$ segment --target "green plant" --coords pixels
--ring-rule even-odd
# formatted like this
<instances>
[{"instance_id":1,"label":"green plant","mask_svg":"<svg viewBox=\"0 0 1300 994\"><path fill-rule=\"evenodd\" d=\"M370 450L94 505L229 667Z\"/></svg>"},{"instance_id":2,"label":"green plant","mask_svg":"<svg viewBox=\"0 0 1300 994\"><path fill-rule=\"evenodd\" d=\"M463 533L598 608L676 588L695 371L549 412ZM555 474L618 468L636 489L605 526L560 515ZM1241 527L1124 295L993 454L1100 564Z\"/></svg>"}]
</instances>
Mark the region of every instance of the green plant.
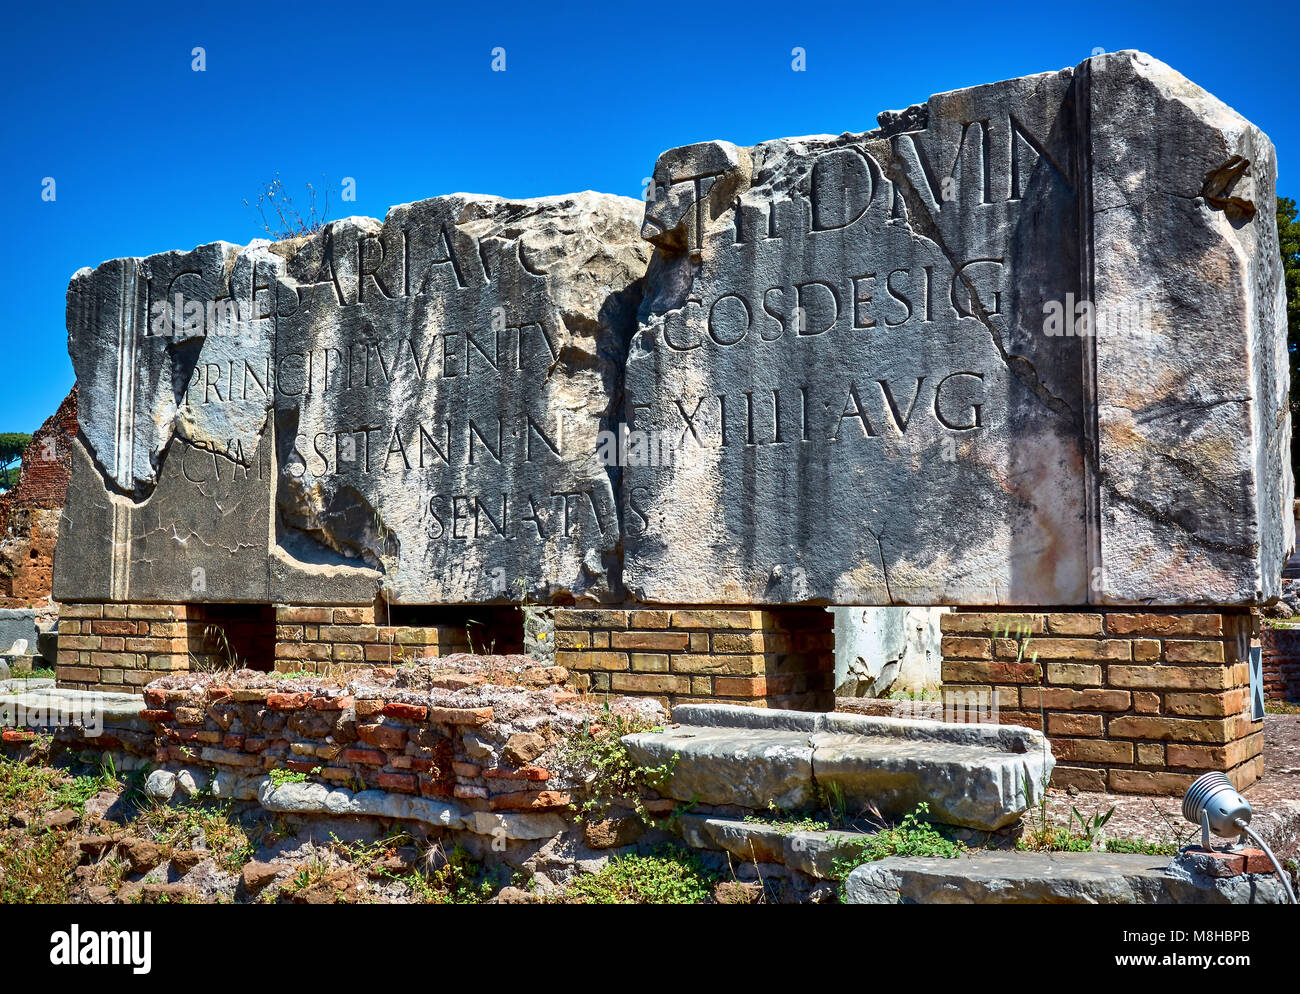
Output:
<instances>
[{"instance_id":1,"label":"green plant","mask_svg":"<svg viewBox=\"0 0 1300 994\"><path fill-rule=\"evenodd\" d=\"M921 856L956 858L967 850L962 843L952 839L923 818L929 813L928 803L922 801L914 811L905 816L898 826L875 833L863 841L859 852L850 856L836 858L832 865L832 876L843 884L850 872L858 866L893 856Z\"/></svg>"},{"instance_id":2,"label":"green plant","mask_svg":"<svg viewBox=\"0 0 1300 994\"><path fill-rule=\"evenodd\" d=\"M718 877L704 869L693 853L666 846L649 855L630 854L614 858L598 872L577 877L559 899L565 903L590 904L697 904L709 902Z\"/></svg>"},{"instance_id":3,"label":"green plant","mask_svg":"<svg viewBox=\"0 0 1300 994\"><path fill-rule=\"evenodd\" d=\"M667 763L652 767L642 766L634 760L621 740L628 734L664 730L645 719L613 714L607 702L601 722L595 727L587 717L580 729L567 739L561 753L561 762L577 770L584 781L575 791L574 809L579 820L600 816L616 803L632 808L644 819L650 818L641 795L663 785L671 775L678 759L675 754Z\"/></svg>"},{"instance_id":4,"label":"green plant","mask_svg":"<svg viewBox=\"0 0 1300 994\"><path fill-rule=\"evenodd\" d=\"M294 771L283 768L275 768L268 771L268 776L273 786L278 787L285 784L307 782L308 776L305 772Z\"/></svg>"},{"instance_id":5,"label":"green plant","mask_svg":"<svg viewBox=\"0 0 1300 994\"><path fill-rule=\"evenodd\" d=\"M779 808L774 801L769 801L768 810L770 814L763 816L748 813L743 819L748 823L770 825L784 834L802 831L823 831L830 828L830 822L815 818L815 812L797 812Z\"/></svg>"},{"instance_id":6,"label":"green plant","mask_svg":"<svg viewBox=\"0 0 1300 994\"><path fill-rule=\"evenodd\" d=\"M483 626L483 622L473 619L467 620L465 629L467 640L471 653L478 655L495 655L495 649L496 639L494 638L486 645L487 651L483 652L485 644L483 637L480 635L478 648L475 650L474 641L474 635L471 626L477 626L481 629Z\"/></svg>"},{"instance_id":7,"label":"green plant","mask_svg":"<svg viewBox=\"0 0 1300 994\"><path fill-rule=\"evenodd\" d=\"M825 807L829 811L832 824L842 826L848 824L849 820L847 805L847 800L841 787L838 783L830 782L824 785L818 782L817 789L824 801Z\"/></svg>"},{"instance_id":8,"label":"green plant","mask_svg":"<svg viewBox=\"0 0 1300 994\"><path fill-rule=\"evenodd\" d=\"M244 664L231 646L225 630L220 625L210 624L204 627L202 637L204 645L213 644L218 652L214 653L204 652L200 655L189 653L189 657L191 669L196 672L214 672L226 669L240 669Z\"/></svg>"},{"instance_id":9,"label":"green plant","mask_svg":"<svg viewBox=\"0 0 1300 994\"><path fill-rule=\"evenodd\" d=\"M164 804L146 798L141 805L137 825L142 834L147 834L165 851L188 847L195 836L203 838L215 861L226 871L237 873L252 856L257 847L239 820L233 803L228 801L193 800L177 804Z\"/></svg>"},{"instance_id":10,"label":"green plant","mask_svg":"<svg viewBox=\"0 0 1300 994\"><path fill-rule=\"evenodd\" d=\"M41 668L35 668L24 672L11 672L9 679L17 680L52 679L56 678L56 674L53 669Z\"/></svg>"},{"instance_id":11,"label":"green plant","mask_svg":"<svg viewBox=\"0 0 1300 994\"><path fill-rule=\"evenodd\" d=\"M1177 842L1154 842L1143 838L1125 839L1110 838L1105 841L1105 852L1169 856L1176 854L1179 848Z\"/></svg>"},{"instance_id":12,"label":"green plant","mask_svg":"<svg viewBox=\"0 0 1300 994\"><path fill-rule=\"evenodd\" d=\"M30 838L13 832L0 834L0 904L40 903L45 904L68 904L77 859L60 832L46 832Z\"/></svg>"},{"instance_id":13,"label":"green plant","mask_svg":"<svg viewBox=\"0 0 1300 994\"><path fill-rule=\"evenodd\" d=\"M520 610L523 617L523 628L525 635L525 651L527 651L529 633L534 633L538 642L546 643L548 639L552 642L548 651L554 650L553 634L545 630L549 620L549 616L545 610L540 608L531 601L528 594L528 585L526 579L520 578L516 582L520 589ZM542 652L542 657L546 659L546 652Z\"/></svg>"},{"instance_id":14,"label":"green plant","mask_svg":"<svg viewBox=\"0 0 1300 994\"><path fill-rule=\"evenodd\" d=\"M487 878L481 865L475 863L458 843L453 848L444 865L428 875L428 891L418 891L429 903L452 904L479 904L487 900L493 893L493 883ZM418 873L409 875L407 880L413 882L424 879Z\"/></svg>"},{"instance_id":15,"label":"green plant","mask_svg":"<svg viewBox=\"0 0 1300 994\"><path fill-rule=\"evenodd\" d=\"M1096 812L1089 818L1085 818L1079 810L1071 806L1071 820L1080 826L1082 836L1089 842L1091 848L1103 842L1102 832L1106 824L1114 814L1116 808L1112 807L1104 813Z\"/></svg>"},{"instance_id":16,"label":"green plant","mask_svg":"<svg viewBox=\"0 0 1300 994\"><path fill-rule=\"evenodd\" d=\"M1022 836L1017 843L1017 849L1036 851L1059 851L1082 852L1106 849L1107 843L1101 831L1116 811L1113 807L1105 813L1096 812L1090 817L1086 817L1076 808L1072 807L1069 823L1064 826L1055 825L1044 804L1040 823Z\"/></svg>"}]
</instances>

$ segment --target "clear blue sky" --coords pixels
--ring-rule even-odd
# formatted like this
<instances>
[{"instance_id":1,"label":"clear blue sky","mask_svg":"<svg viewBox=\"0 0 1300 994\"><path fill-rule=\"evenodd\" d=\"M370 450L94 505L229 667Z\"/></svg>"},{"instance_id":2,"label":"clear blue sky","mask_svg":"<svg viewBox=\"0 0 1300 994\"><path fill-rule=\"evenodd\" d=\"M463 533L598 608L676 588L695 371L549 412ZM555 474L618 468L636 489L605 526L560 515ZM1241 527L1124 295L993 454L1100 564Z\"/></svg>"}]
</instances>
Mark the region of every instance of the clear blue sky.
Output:
<instances>
[{"instance_id":1,"label":"clear blue sky","mask_svg":"<svg viewBox=\"0 0 1300 994\"><path fill-rule=\"evenodd\" d=\"M277 174L296 192L306 182L356 180L357 200L330 213L382 216L391 205L458 190L524 197L591 189L636 196L659 151L712 137L747 144L774 137L871 129L878 111L919 103L932 93L1077 64L1098 49L1140 48L1167 62L1266 130L1279 150L1281 193L1300 198L1300 132L1292 59L1300 16L1294 0L1225 7L1220 3L955 3L937 0L898 5L821 2L536 3L372 3L255 4L20 4L9 7L0 47L0 200L9 235L0 242L0 338L6 387L0 393L0 431L32 431L53 411L74 380L66 351L64 301L68 278L81 266L224 239L241 243L263 234L243 202ZM807 72L791 72L791 49L806 49ZM491 72L491 51L505 48L507 72ZM206 72L191 71L193 47L206 48ZM41 201L43 178L56 179L56 201Z\"/></svg>"}]
</instances>

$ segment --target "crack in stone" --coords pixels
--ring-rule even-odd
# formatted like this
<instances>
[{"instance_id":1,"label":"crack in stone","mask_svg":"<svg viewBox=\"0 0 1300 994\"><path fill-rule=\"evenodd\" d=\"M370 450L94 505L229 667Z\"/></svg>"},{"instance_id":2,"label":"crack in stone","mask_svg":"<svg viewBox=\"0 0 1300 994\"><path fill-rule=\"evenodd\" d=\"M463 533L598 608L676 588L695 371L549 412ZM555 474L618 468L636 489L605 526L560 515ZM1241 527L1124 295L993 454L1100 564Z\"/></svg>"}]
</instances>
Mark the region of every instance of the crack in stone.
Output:
<instances>
[{"instance_id":1,"label":"crack in stone","mask_svg":"<svg viewBox=\"0 0 1300 994\"><path fill-rule=\"evenodd\" d=\"M902 167L889 141L878 145L885 163L886 174L903 196L907 215L905 222L915 235L929 241L940 251L966 287L969 295L971 315L984 325L1002 361L1017 379L1028 388L1045 407L1069 421L1078 421L1080 416L1066 400L1054 394L1042 381L1032 362L1026 356L1009 352L1002 340L1001 333L992 322L971 279L963 272L954 254L947 246L940 230Z\"/></svg>"},{"instance_id":2,"label":"crack in stone","mask_svg":"<svg viewBox=\"0 0 1300 994\"><path fill-rule=\"evenodd\" d=\"M1112 482L1107 479L1102 479L1101 484L1115 501L1132 507L1151 519L1179 531L1187 537L1188 541L1207 551L1232 554L1249 559L1257 558L1259 552L1259 543L1251 543L1247 545L1236 545L1200 536L1169 516L1150 502L1118 490Z\"/></svg>"}]
</instances>

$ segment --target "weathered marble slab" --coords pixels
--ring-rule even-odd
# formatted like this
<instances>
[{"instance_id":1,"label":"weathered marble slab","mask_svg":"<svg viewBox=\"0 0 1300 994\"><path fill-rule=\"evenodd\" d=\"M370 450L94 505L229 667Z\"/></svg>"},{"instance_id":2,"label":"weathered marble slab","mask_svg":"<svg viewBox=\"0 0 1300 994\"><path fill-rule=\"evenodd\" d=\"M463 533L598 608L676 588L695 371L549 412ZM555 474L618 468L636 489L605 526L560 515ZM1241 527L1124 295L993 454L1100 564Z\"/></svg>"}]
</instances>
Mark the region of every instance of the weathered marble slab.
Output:
<instances>
[{"instance_id":1,"label":"weathered marble slab","mask_svg":"<svg viewBox=\"0 0 1300 994\"><path fill-rule=\"evenodd\" d=\"M598 600L619 596L616 467L598 457L598 433L615 418L624 344L634 328L637 285L651 252L639 236L640 202L591 193L522 202L458 195L392 208L385 223L355 217L332 223L314 237L242 248L222 243L140 259L117 259L74 276L68 295L69 346L83 397L73 480L61 527L55 594L61 600L369 602L381 583L390 602L451 603L572 596Z\"/></svg>"},{"instance_id":2,"label":"weathered marble slab","mask_svg":"<svg viewBox=\"0 0 1300 994\"><path fill-rule=\"evenodd\" d=\"M660 157L642 232L656 247L626 371L626 421L649 440L649 458L631 461L624 475L625 580L632 595L653 602L920 604L1248 603L1276 595L1283 550L1292 544L1284 313L1273 212L1274 154L1267 137L1221 103L1148 55L1118 52L1067 70L942 94L906 111L882 114L875 132L770 141L748 149L716 141L672 150Z\"/></svg>"},{"instance_id":3,"label":"weathered marble slab","mask_svg":"<svg viewBox=\"0 0 1300 994\"><path fill-rule=\"evenodd\" d=\"M267 565L273 471L268 433L273 388L267 374L274 348L273 287L284 261L263 241L244 249L221 241L185 252L113 260L74 275L66 298L69 351L78 378L80 435L72 451L72 475L55 557L54 595L57 600L158 601L267 601L270 595Z\"/></svg>"},{"instance_id":4,"label":"weathered marble slab","mask_svg":"<svg viewBox=\"0 0 1300 994\"><path fill-rule=\"evenodd\" d=\"M615 421L623 345L634 324L636 299L625 300L627 288L642 276L650 252L638 236L642 204L625 198L584 194L525 202L456 195L393 208L384 223L353 218L331 225L300 248L287 262L291 305L281 311L277 335L276 422L280 470L277 500L282 524L382 570L389 599L401 603L455 603L517 598L554 599L565 594L605 601L618 595L619 516L612 469L598 459L598 435Z\"/></svg>"},{"instance_id":5,"label":"weathered marble slab","mask_svg":"<svg viewBox=\"0 0 1300 994\"><path fill-rule=\"evenodd\" d=\"M1132 52L1092 58L1077 68L937 95L861 134L780 139L744 149L718 140L671 150L659 158L648 203L591 193L524 201L457 194L393 208L385 220L346 218L310 237L113 260L75 274L68 291L69 348L78 378L80 430L55 562L58 599L369 603L380 588L392 603L452 604L503 601L788 604L1249 604L1276 597L1284 557L1294 543L1284 295L1272 208L1276 165L1269 139L1237 114L1153 58Z\"/></svg>"}]
</instances>

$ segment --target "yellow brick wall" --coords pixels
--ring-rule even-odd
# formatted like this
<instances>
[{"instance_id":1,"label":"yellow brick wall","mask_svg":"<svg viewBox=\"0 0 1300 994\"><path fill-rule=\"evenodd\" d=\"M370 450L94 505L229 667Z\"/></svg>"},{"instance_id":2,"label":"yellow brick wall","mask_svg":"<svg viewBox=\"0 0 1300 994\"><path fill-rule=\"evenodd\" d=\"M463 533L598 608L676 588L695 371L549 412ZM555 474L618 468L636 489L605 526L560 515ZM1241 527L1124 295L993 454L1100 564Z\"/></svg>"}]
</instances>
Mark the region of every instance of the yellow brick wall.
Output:
<instances>
[{"instance_id":1,"label":"yellow brick wall","mask_svg":"<svg viewBox=\"0 0 1300 994\"><path fill-rule=\"evenodd\" d=\"M1057 759L1054 784L1128 793L1177 794L1207 769L1224 771L1240 789L1259 778L1263 769L1263 724L1250 720L1248 650L1258 633L1258 619L1249 612L1109 611L1087 612L962 611L942 616L942 673L945 689L982 690L996 697L1000 721L1044 729Z\"/></svg>"},{"instance_id":2,"label":"yellow brick wall","mask_svg":"<svg viewBox=\"0 0 1300 994\"><path fill-rule=\"evenodd\" d=\"M736 609L559 609L555 612L556 663L574 674L578 688L595 692L654 696L667 705L695 702L730 703L808 710L833 709L834 652L832 615L822 609L740 610Z\"/></svg>"}]
</instances>

